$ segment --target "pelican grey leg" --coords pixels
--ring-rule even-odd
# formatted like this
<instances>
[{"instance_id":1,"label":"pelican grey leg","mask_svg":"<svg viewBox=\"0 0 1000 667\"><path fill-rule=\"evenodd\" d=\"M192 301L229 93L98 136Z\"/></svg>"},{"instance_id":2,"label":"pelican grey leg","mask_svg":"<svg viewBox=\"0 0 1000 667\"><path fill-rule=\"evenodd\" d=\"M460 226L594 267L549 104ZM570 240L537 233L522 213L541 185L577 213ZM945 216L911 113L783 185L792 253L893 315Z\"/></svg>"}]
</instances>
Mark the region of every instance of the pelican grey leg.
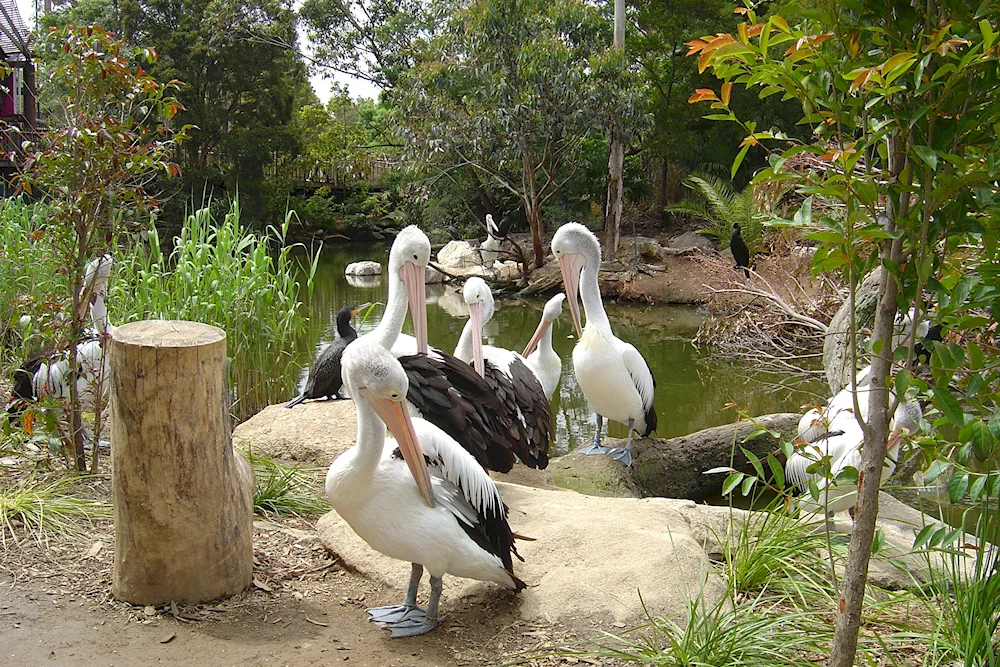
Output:
<instances>
[{"instance_id":1,"label":"pelican grey leg","mask_svg":"<svg viewBox=\"0 0 1000 667\"><path fill-rule=\"evenodd\" d=\"M374 608L370 608L366 610L373 622L392 624L410 618L423 618L425 612L416 605L419 583L423 573L423 566L417 563L411 563L411 576L403 605L392 605Z\"/></svg>"},{"instance_id":2,"label":"pelican grey leg","mask_svg":"<svg viewBox=\"0 0 1000 667\"><path fill-rule=\"evenodd\" d=\"M620 462L629 467L632 465L632 458L630 449L633 434L634 420L630 418L628 422L628 432L626 444L624 448L619 448L611 449L608 454L611 458Z\"/></svg>"},{"instance_id":3,"label":"pelican grey leg","mask_svg":"<svg viewBox=\"0 0 1000 667\"><path fill-rule=\"evenodd\" d=\"M602 415L598 414L596 416L596 422L597 428L593 440L593 444L579 451L585 455L598 455L607 454L610 450L610 449L601 445L601 433L603 425L603 419Z\"/></svg>"},{"instance_id":4,"label":"pelican grey leg","mask_svg":"<svg viewBox=\"0 0 1000 667\"><path fill-rule=\"evenodd\" d=\"M411 617L388 625L392 638L408 637L422 635L432 630L438 626L441 620L438 616L438 609L443 583L442 578L436 578L430 577L431 593L426 613L424 617Z\"/></svg>"}]
</instances>

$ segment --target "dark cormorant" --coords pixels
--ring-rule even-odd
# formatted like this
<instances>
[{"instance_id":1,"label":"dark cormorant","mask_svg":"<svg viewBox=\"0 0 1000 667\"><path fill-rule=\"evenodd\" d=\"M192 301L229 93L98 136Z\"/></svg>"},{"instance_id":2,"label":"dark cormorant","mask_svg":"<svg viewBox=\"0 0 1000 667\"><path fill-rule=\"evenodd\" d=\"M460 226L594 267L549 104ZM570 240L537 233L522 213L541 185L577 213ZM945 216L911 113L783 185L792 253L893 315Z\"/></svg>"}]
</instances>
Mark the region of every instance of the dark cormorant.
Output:
<instances>
[{"instance_id":1,"label":"dark cormorant","mask_svg":"<svg viewBox=\"0 0 1000 667\"><path fill-rule=\"evenodd\" d=\"M340 399L339 392L343 384L341 374L341 357L348 344L357 338L358 334L349 321L362 310L370 305L366 303L359 306L348 305L339 310L336 317L336 326L339 337L328 345L321 351L310 369L304 390L299 395L287 404L285 408L291 408L307 399L316 399L325 397L331 400Z\"/></svg>"},{"instance_id":2,"label":"dark cormorant","mask_svg":"<svg viewBox=\"0 0 1000 667\"><path fill-rule=\"evenodd\" d=\"M750 253L746 244L741 235L740 225L734 222L731 237L730 247L736 264L737 269L742 268L745 276L749 278L750 274L748 269L750 257Z\"/></svg>"}]
</instances>

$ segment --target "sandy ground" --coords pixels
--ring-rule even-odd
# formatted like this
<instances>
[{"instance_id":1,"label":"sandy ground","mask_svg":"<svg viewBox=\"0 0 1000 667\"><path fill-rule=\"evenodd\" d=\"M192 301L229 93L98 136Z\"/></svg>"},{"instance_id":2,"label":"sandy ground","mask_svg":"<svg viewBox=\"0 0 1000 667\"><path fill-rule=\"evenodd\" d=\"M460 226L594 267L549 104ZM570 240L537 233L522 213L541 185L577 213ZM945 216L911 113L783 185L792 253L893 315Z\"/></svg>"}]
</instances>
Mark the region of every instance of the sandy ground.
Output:
<instances>
[{"instance_id":1,"label":"sandy ground","mask_svg":"<svg viewBox=\"0 0 1000 667\"><path fill-rule=\"evenodd\" d=\"M396 603L397 594L339 566L312 532L312 520L292 519L275 523L259 520L255 524L254 585L247 592L225 601L189 607L141 608L113 600L110 593L113 535L110 520L95 522L84 535L52 537L44 544L7 542L0 560L0 664L14 666L45 665L160 665L326 665L343 663L366 666L494 665L515 662L534 665L580 664L581 658L533 657L540 649L549 653L580 638L563 628L525 624L515 613L516 598L500 595L488 602L489 608L442 600L446 620L440 628L422 637L390 641L388 633L366 619L365 607Z\"/></svg>"}]
</instances>

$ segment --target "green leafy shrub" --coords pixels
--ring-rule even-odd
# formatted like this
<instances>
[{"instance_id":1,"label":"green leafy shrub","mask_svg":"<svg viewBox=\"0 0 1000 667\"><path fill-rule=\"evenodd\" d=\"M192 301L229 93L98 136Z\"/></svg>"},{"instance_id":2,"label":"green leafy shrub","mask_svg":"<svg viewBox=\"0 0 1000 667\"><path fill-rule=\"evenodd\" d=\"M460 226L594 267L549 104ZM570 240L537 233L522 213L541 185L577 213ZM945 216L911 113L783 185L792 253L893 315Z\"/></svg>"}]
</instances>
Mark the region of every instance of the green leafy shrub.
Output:
<instances>
[{"instance_id":1,"label":"green leafy shrub","mask_svg":"<svg viewBox=\"0 0 1000 667\"><path fill-rule=\"evenodd\" d=\"M665 208L667 212L688 214L708 222L710 226L699 231L704 234L717 238L721 248L728 247L734 223L738 223L741 228L741 234L752 254L760 253L766 247L766 229L764 225L767 216L760 212L754 198L752 190L749 186L738 192L734 190L732 186L721 179L708 175L691 175L682 182L698 195L698 199L686 199Z\"/></svg>"}]
</instances>

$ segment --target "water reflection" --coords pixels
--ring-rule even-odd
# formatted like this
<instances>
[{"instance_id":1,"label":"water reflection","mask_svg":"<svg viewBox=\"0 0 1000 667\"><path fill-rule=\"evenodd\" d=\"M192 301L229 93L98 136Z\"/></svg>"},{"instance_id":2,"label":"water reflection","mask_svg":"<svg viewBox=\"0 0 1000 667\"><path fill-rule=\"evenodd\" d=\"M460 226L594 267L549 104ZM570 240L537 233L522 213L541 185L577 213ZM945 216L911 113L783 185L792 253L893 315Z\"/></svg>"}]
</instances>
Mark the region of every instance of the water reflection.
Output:
<instances>
[{"instance_id":1,"label":"water reflection","mask_svg":"<svg viewBox=\"0 0 1000 667\"><path fill-rule=\"evenodd\" d=\"M803 403L817 400L811 391L824 391L819 381L792 389L774 389L775 385L789 379L787 375L711 359L691 341L704 315L697 308L608 302L606 308L617 336L634 344L645 357L657 381L656 405L659 418L658 437L673 437L736 420L735 412L724 407L730 403L745 407L753 414L798 410ZM387 251L383 245L352 245L325 249L318 265L314 295L308 307L315 317L310 339L301 341L303 377L314 351L334 338L336 310L347 303L386 302L387 282L357 286L344 276L344 267L350 262L371 259L386 265ZM553 326L553 346L563 360L563 376L551 402L557 421L556 453L563 453L591 439L595 421L573 377L572 350L575 340L572 323L566 312ZM496 314L486 328L486 341L492 345L521 351L537 325L546 300L538 299L498 299ZM468 313L457 285L427 285L429 341L435 346L453 352ZM382 306L377 306L371 318L360 326L359 334L371 330L381 316ZM624 438L625 426L611 424L610 435ZM409 317L403 331L413 334Z\"/></svg>"}]
</instances>

